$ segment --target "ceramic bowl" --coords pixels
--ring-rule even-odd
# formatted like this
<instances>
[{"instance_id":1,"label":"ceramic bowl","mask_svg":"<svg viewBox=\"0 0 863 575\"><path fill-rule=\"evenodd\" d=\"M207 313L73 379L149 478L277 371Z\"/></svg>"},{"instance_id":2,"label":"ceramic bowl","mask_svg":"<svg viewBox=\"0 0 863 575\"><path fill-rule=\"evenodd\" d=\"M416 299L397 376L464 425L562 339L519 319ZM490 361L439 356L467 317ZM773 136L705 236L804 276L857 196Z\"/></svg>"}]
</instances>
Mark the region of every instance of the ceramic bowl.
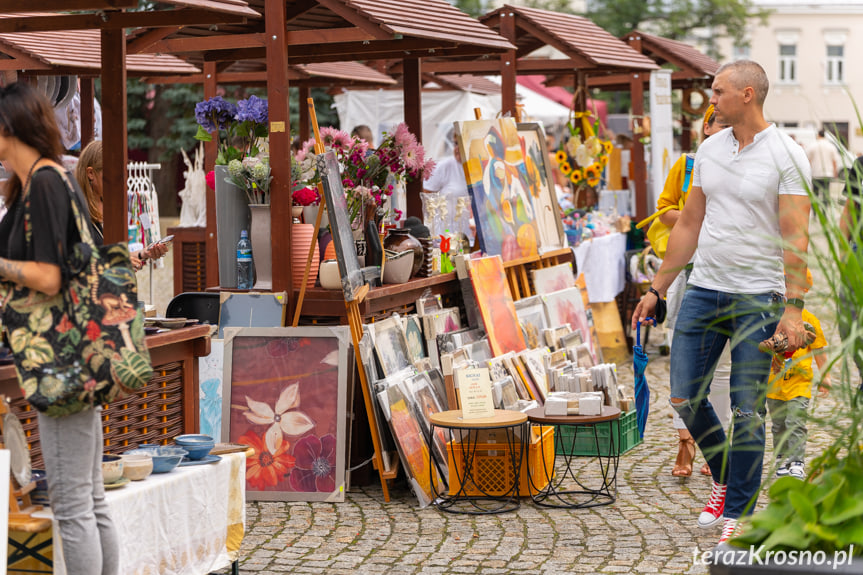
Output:
<instances>
[{"instance_id":1,"label":"ceramic bowl","mask_svg":"<svg viewBox=\"0 0 863 575\"><path fill-rule=\"evenodd\" d=\"M106 484L114 483L123 477L123 462L121 457L116 455L102 455L102 468L103 482Z\"/></svg>"},{"instance_id":2,"label":"ceramic bowl","mask_svg":"<svg viewBox=\"0 0 863 575\"><path fill-rule=\"evenodd\" d=\"M336 259L322 261L319 270L319 276L321 287L325 289L337 290L342 288L341 283L340 272L338 262Z\"/></svg>"},{"instance_id":3,"label":"ceramic bowl","mask_svg":"<svg viewBox=\"0 0 863 575\"><path fill-rule=\"evenodd\" d=\"M204 443L214 443L214 438L208 435L202 434L185 434L174 437L174 442L181 447L189 445Z\"/></svg>"},{"instance_id":4,"label":"ceramic bowl","mask_svg":"<svg viewBox=\"0 0 863 575\"><path fill-rule=\"evenodd\" d=\"M187 458L191 460L198 460L206 457L215 445L213 438L209 436L201 434L188 434L176 437L174 441L177 446L184 449L188 452Z\"/></svg>"},{"instance_id":5,"label":"ceramic bowl","mask_svg":"<svg viewBox=\"0 0 863 575\"><path fill-rule=\"evenodd\" d=\"M143 480L153 472L153 460L150 455L142 454L127 454L122 455L123 467L123 475L129 479L134 481Z\"/></svg>"},{"instance_id":6,"label":"ceramic bowl","mask_svg":"<svg viewBox=\"0 0 863 575\"><path fill-rule=\"evenodd\" d=\"M151 457L152 461L152 473L167 473L174 469L188 452L184 449L176 447L169 447L161 446L157 448L139 449L131 450L126 454L135 455L140 454Z\"/></svg>"},{"instance_id":7,"label":"ceramic bowl","mask_svg":"<svg viewBox=\"0 0 863 575\"><path fill-rule=\"evenodd\" d=\"M408 281L412 272L414 253L411 249L401 252L392 252L386 249L386 259L383 271L383 283L388 284L400 284Z\"/></svg>"}]
</instances>

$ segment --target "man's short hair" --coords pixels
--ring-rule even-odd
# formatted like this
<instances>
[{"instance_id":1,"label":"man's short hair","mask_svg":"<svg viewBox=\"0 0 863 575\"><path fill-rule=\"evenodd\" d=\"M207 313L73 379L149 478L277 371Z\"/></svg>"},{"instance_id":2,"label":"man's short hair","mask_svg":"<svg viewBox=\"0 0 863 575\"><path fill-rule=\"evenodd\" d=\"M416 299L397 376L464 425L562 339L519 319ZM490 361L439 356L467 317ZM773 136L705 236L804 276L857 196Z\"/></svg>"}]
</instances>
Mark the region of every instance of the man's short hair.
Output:
<instances>
[{"instance_id":1,"label":"man's short hair","mask_svg":"<svg viewBox=\"0 0 863 575\"><path fill-rule=\"evenodd\" d=\"M753 87L756 103L762 107L767 96L769 88L769 81L765 71L761 65L751 60L739 60L722 65L717 71L716 75L726 71L731 71L734 85L738 88Z\"/></svg>"},{"instance_id":2,"label":"man's short hair","mask_svg":"<svg viewBox=\"0 0 863 575\"><path fill-rule=\"evenodd\" d=\"M825 131L823 128L818 130L818 136L822 138L825 137Z\"/></svg>"}]
</instances>

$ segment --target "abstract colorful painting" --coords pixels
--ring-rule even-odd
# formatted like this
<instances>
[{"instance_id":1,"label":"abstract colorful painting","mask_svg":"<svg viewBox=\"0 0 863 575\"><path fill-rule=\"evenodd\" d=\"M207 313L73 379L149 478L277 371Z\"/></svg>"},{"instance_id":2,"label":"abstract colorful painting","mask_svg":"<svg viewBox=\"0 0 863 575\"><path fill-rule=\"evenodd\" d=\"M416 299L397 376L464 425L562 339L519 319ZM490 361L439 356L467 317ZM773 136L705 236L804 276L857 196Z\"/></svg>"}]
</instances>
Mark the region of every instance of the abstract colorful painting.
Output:
<instances>
[{"instance_id":1,"label":"abstract colorful painting","mask_svg":"<svg viewBox=\"0 0 863 575\"><path fill-rule=\"evenodd\" d=\"M299 328L229 328L225 329L224 396L222 415L222 440L250 445L256 451L246 462L246 497L251 500L310 501L344 501L347 415L346 404L349 361L350 334L347 327L303 327Z\"/></svg>"},{"instance_id":2,"label":"abstract colorful painting","mask_svg":"<svg viewBox=\"0 0 863 575\"><path fill-rule=\"evenodd\" d=\"M587 313L585 309L580 291L577 287L570 288L546 294L542 296L546 311L548 321L550 326L559 326L568 323L571 330L580 330L583 337L595 360L597 356ZM557 340L554 345L558 345Z\"/></svg>"},{"instance_id":3,"label":"abstract colorful painting","mask_svg":"<svg viewBox=\"0 0 863 575\"><path fill-rule=\"evenodd\" d=\"M210 343L210 352L208 356L199 358L199 409L200 432L214 438L215 442L221 442L222 401L223 375L224 341L219 339L212 339Z\"/></svg>"},{"instance_id":4,"label":"abstract colorful painting","mask_svg":"<svg viewBox=\"0 0 863 575\"><path fill-rule=\"evenodd\" d=\"M527 349L505 274L502 260L499 255L468 260L471 281L492 352L495 357L511 351L517 352Z\"/></svg>"},{"instance_id":5,"label":"abstract colorful painting","mask_svg":"<svg viewBox=\"0 0 863 575\"><path fill-rule=\"evenodd\" d=\"M564 233L561 212L557 199L544 131L540 123L518 123L517 128L525 164L531 198L533 202L540 241L540 252L564 248Z\"/></svg>"},{"instance_id":6,"label":"abstract colorful painting","mask_svg":"<svg viewBox=\"0 0 863 575\"><path fill-rule=\"evenodd\" d=\"M537 209L535 205L529 172L515 120L510 117L491 120L480 120L456 123L455 128L469 192L471 196L476 222L477 235L482 252L492 255L500 255L506 261L538 254L541 242L537 222Z\"/></svg>"}]
</instances>

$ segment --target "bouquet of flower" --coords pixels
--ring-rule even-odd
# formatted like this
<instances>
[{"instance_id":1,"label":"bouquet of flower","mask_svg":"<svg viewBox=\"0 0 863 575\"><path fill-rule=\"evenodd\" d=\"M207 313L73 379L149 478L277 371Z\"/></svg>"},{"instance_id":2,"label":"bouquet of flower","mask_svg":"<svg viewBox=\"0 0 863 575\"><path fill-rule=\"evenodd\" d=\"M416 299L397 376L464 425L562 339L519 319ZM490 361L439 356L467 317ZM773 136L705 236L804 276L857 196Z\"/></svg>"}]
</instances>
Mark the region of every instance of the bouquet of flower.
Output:
<instances>
[{"instance_id":1,"label":"bouquet of flower","mask_svg":"<svg viewBox=\"0 0 863 575\"><path fill-rule=\"evenodd\" d=\"M235 105L218 96L198 103L195 107L195 112L198 128L195 138L201 141L212 141L214 131L218 140L218 154L215 164L220 165L229 165L232 160L242 161L247 157L259 156L260 151L259 140L268 137L268 101L253 95L247 99L240 101Z\"/></svg>"},{"instance_id":2,"label":"bouquet of flower","mask_svg":"<svg viewBox=\"0 0 863 575\"><path fill-rule=\"evenodd\" d=\"M327 127L321 129L321 136L326 149L334 151L339 164L351 221L355 222L368 206L383 212L386 200L392 195L395 181L408 181L422 176L426 179L432 174L434 161L425 159L423 147L410 132L404 123L398 125L393 133L384 135L384 140L378 148L374 149L364 140L351 136L346 132ZM314 140L306 141L294 160L297 165L294 179L302 185L316 184L319 178L315 168ZM399 210L394 210L395 216L400 217Z\"/></svg>"},{"instance_id":3,"label":"bouquet of flower","mask_svg":"<svg viewBox=\"0 0 863 575\"><path fill-rule=\"evenodd\" d=\"M601 140L596 134L598 127L598 122L593 125L587 120L588 113L576 113L576 119L581 118L581 127L577 126L571 121L566 124L570 134L568 139L562 144L556 155L560 170L577 188L586 185L595 188L600 182L602 173L609 160L609 155L613 147L612 142Z\"/></svg>"},{"instance_id":4,"label":"bouquet of flower","mask_svg":"<svg viewBox=\"0 0 863 575\"><path fill-rule=\"evenodd\" d=\"M246 192L249 204L270 204L270 183L272 179L268 157L263 158L247 156L241 161L233 158L228 164L228 176L226 180L241 188Z\"/></svg>"}]
</instances>

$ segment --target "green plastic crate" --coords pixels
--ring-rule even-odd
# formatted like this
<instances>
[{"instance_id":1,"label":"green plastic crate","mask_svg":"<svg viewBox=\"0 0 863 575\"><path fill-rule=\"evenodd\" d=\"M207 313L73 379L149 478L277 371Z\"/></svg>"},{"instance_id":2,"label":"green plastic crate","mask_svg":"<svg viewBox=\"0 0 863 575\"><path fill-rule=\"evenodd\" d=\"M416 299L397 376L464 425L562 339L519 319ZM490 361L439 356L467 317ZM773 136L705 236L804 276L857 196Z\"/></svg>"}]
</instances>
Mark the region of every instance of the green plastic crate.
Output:
<instances>
[{"instance_id":1,"label":"green plastic crate","mask_svg":"<svg viewBox=\"0 0 863 575\"><path fill-rule=\"evenodd\" d=\"M622 454L634 448L643 441L638 432L637 424L636 411L632 410L621 415L620 422L620 434L619 438L616 422L601 423L596 425L599 445L599 454L597 451L592 426L579 426L575 434L576 428L572 426L555 426L559 441L556 448L558 455L569 454L574 440L575 444L572 454L580 456L609 456L611 451L610 432L614 434L615 446L620 448L618 453Z\"/></svg>"}]
</instances>

